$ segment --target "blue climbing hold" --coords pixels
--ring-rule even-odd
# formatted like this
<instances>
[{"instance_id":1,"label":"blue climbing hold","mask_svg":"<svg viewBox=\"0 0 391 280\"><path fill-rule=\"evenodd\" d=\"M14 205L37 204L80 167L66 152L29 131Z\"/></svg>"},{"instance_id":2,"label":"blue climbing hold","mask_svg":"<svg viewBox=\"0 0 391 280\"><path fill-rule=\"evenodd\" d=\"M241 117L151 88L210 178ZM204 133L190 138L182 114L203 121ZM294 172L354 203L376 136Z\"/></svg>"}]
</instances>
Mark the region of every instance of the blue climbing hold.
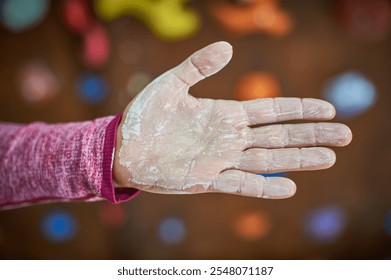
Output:
<instances>
[{"instance_id":1,"label":"blue climbing hold","mask_svg":"<svg viewBox=\"0 0 391 280\"><path fill-rule=\"evenodd\" d=\"M98 75L92 74L84 74L79 77L77 84L78 91L82 100L88 103L93 105L101 103L108 95L108 85L106 81Z\"/></svg>"},{"instance_id":2,"label":"blue climbing hold","mask_svg":"<svg viewBox=\"0 0 391 280\"><path fill-rule=\"evenodd\" d=\"M77 223L74 217L69 213L65 211L61 210L56 210L45 215L42 221L41 228L43 234L49 241L54 242L64 242L69 240L73 238L77 231Z\"/></svg>"}]
</instances>

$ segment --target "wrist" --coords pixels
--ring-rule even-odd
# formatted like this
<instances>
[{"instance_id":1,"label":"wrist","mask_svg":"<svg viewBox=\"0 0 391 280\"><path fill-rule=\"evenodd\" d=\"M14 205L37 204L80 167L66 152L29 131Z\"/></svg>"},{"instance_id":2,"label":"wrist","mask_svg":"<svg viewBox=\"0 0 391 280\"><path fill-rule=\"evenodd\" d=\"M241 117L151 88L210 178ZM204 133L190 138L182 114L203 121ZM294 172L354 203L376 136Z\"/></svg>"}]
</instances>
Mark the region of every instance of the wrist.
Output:
<instances>
[{"instance_id":1,"label":"wrist","mask_svg":"<svg viewBox=\"0 0 391 280\"><path fill-rule=\"evenodd\" d=\"M123 140L121 131L122 131L123 122L122 118L117 128L116 132L116 136L114 149L113 164L113 169L112 171L113 175L114 187L116 188L120 187L129 186L129 182L126 180L127 176L126 175L128 172L124 166L120 164L120 159L119 155Z\"/></svg>"},{"instance_id":2,"label":"wrist","mask_svg":"<svg viewBox=\"0 0 391 280\"><path fill-rule=\"evenodd\" d=\"M115 189L115 183L113 180L115 175L118 181L117 184L121 185L121 172L118 168L114 169L119 163L116 154L118 153L119 147L117 150L117 140L122 140L117 138L117 133L120 128L119 124L121 120L122 114L120 114L113 119L109 124L106 129L104 148L103 171L103 177L101 189L101 196L114 203L119 203L130 199L139 193L139 191L135 189L131 188L122 188L119 186Z\"/></svg>"}]
</instances>

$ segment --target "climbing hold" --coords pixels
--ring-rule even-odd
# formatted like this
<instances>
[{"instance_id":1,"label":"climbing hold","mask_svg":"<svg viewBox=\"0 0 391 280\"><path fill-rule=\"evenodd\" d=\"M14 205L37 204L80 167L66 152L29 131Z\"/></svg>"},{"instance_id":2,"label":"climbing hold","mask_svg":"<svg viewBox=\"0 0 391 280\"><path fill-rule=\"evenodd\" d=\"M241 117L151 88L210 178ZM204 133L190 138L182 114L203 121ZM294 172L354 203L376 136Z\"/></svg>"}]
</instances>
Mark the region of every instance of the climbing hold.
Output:
<instances>
[{"instance_id":1,"label":"climbing hold","mask_svg":"<svg viewBox=\"0 0 391 280\"><path fill-rule=\"evenodd\" d=\"M108 85L106 81L98 75L90 74L82 74L79 78L77 84L77 88L81 98L86 102L93 105L101 102L105 99L108 94Z\"/></svg>"},{"instance_id":2,"label":"climbing hold","mask_svg":"<svg viewBox=\"0 0 391 280\"><path fill-rule=\"evenodd\" d=\"M31 0L27 1L23 0L3 0L0 4L0 18L6 28L12 31L17 32L21 32L32 28L39 24L43 19L47 13L49 9L49 0Z\"/></svg>"},{"instance_id":3,"label":"climbing hold","mask_svg":"<svg viewBox=\"0 0 391 280\"><path fill-rule=\"evenodd\" d=\"M291 16L286 11L282 11L277 0L251 0L241 4L233 3L228 3L224 1L213 1L210 6L211 14L222 27L229 33L240 35L244 35L252 33L261 32L276 36L285 36L293 27L293 22Z\"/></svg>"},{"instance_id":4,"label":"climbing hold","mask_svg":"<svg viewBox=\"0 0 391 280\"><path fill-rule=\"evenodd\" d=\"M188 0L160 0L156 1L152 0L95 0L95 9L98 16L105 20L113 20L122 16L129 16L134 17L141 21L157 36L162 39L172 41L184 39L192 35L197 31L199 24L199 19L195 11L186 7L185 4Z\"/></svg>"},{"instance_id":5,"label":"climbing hold","mask_svg":"<svg viewBox=\"0 0 391 280\"><path fill-rule=\"evenodd\" d=\"M93 24L93 20L90 13L87 0L66 0L63 5L63 16L66 26L72 31L79 33L83 33L87 31L89 27Z\"/></svg>"}]
</instances>

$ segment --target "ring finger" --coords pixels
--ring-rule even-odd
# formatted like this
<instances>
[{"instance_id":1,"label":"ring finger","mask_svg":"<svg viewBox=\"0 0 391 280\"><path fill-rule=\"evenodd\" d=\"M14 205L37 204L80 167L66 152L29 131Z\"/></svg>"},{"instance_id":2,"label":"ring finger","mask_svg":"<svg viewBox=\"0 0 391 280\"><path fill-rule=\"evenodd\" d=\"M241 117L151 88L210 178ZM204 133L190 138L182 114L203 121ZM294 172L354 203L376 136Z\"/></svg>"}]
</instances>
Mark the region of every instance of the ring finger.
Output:
<instances>
[{"instance_id":1,"label":"ring finger","mask_svg":"<svg viewBox=\"0 0 391 280\"><path fill-rule=\"evenodd\" d=\"M331 149L320 147L312 147L310 148L298 148L276 149L263 149L255 148L244 151L241 157L240 162L235 168L244 171L259 174L290 171L316 170L330 168L335 162L336 158L335 154Z\"/></svg>"}]
</instances>

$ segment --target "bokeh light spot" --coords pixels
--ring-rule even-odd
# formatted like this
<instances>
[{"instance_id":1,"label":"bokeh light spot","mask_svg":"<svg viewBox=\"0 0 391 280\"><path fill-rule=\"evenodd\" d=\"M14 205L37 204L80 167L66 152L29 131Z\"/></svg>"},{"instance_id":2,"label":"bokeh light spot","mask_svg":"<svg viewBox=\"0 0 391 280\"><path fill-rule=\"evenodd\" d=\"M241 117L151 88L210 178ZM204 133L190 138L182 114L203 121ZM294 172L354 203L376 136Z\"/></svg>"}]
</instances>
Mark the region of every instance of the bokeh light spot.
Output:
<instances>
[{"instance_id":1,"label":"bokeh light spot","mask_svg":"<svg viewBox=\"0 0 391 280\"><path fill-rule=\"evenodd\" d=\"M305 231L309 238L315 241L322 243L329 243L333 242L338 239L346 228L346 215L344 211L340 206L331 205L311 210L305 217L304 226Z\"/></svg>"},{"instance_id":2,"label":"bokeh light spot","mask_svg":"<svg viewBox=\"0 0 391 280\"><path fill-rule=\"evenodd\" d=\"M337 20L342 28L343 28L351 34L362 38L374 40L385 39L391 30L391 4L389 0L340 0L336 1L335 0L336 8L335 8Z\"/></svg>"},{"instance_id":3,"label":"bokeh light spot","mask_svg":"<svg viewBox=\"0 0 391 280\"><path fill-rule=\"evenodd\" d=\"M30 63L24 66L20 73L21 94L25 100L34 104L40 104L45 103L51 99L58 94L60 86L57 78L53 72L46 65L39 63L33 62L35 63Z\"/></svg>"},{"instance_id":4,"label":"bokeh light spot","mask_svg":"<svg viewBox=\"0 0 391 280\"><path fill-rule=\"evenodd\" d=\"M76 220L73 215L65 211L61 210L57 210L49 213L45 215L42 221L41 228L43 234L49 241L54 242L64 242L69 240L73 238L77 231L77 224Z\"/></svg>"},{"instance_id":5,"label":"bokeh light spot","mask_svg":"<svg viewBox=\"0 0 391 280\"><path fill-rule=\"evenodd\" d=\"M264 72L251 72L242 76L237 83L236 87L235 98L240 101L249 100L260 98L273 97L278 97L280 94L280 88L278 83L276 79L272 74Z\"/></svg>"},{"instance_id":6,"label":"bokeh light spot","mask_svg":"<svg viewBox=\"0 0 391 280\"><path fill-rule=\"evenodd\" d=\"M130 78L128 82L127 89L128 93L132 96L135 96L141 91L151 82L151 78L149 74L141 72L139 72L134 74L130 77Z\"/></svg>"},{"instance_id":7,"label":"bokeh light spot","mask_svg":"<svg viewBox=\"0 0 391 280\"><path fill-rule=\"evenodd\" d=\"M159 228L159 236L162 241L169 244L177 244L183 241L184 238L186 234L186 229L184 223L180 219L172 217L170 217L165 219L160 223Z\"/></svg>"},{"instance_id":8,"label":"bokeh light spot","mask_svg":"<svg viewBox=\"0 0 391 280\"><path fill-rule=\"evenodd\" d=\"M110 52L110 43L106 29L103 25L99 24L95 24L90 28L83 34L83 44L82 53L83 59L86 65L90 67L100 67L104 65L108 59Z\"/></svg>"},{"instance_id":9,"label":"bokeh light spot","mask_svg":"<svg viewBox=\"0 0 391 280\"><path fill-rule=\"evenodd\" d=\"M77 87L81 97L84 101L90 104L97 104L101 102L105 99L108 94L108 85L106 81L102 78L96 75L92 74L85 74L80 76L78 80Z\"/></svg>"},{"instance_id":10,"label":"bokeh light spot","mask_svg":"<svg viewBox=\"0 0 391 280\"><path fill-rule=\"evenodd\" d=\"M89 12L88 2L83 0L65 0L63 4L63 17L66 24L69 29L76 32L81 33L85 32L92 23L92 19Z\"/></svg>"},{"instance_id":11,"label":"bokeh light spot","mask_svg":"<svg viewBox=\"0 0 391 280\"><path fill-rule=\"evenodd\" d=\"M99 210L99 214L100 220L102 224L109 228L117 228L123 226L126 221L127 216L123 207L124 206L106 203L105 204L101 206Z\"/></svg>"},{"instance_id":12,"label":"bokeh light spot","mask_svg":"<svg viewBox=\"0 0 391 280\"><path fill-rule=\"evenodd\" d=\"M266 212L259 210L256 211L252 211L241 214L236 220L234 224L234 230L237 235L243 239L250 241L258 240L266 236L270 232L271 228L271 218Z\"/></svg>"},{"instance_id":13,"label":"bokeh light spot","mask_svg":"<svg viewBox=\"0 0 391 280\"><path fill-rule=\"evenodd\" d=\"M0 2L1 14L0 18L5 26L10 30L16 32L21 32L33 27L39 23L43 19L47 12L49 8L49 1L47 0L5 0Z\"/></svg>"},{"instance_id":14,"label":"bokeh light spot","mask_svg":"<svg viewBox=\"0 0 391 280\"><path fill-rule=\"evenodd\" d=\"M386 233L391 236L391 208L387 213L386 215L385 222L384 226L385 228Z\"/></svg>"},{"instance_id":15,"label":"bokeh light spot","mask_svg":"<svg viewBox=\"0 0 391 280\"><path fill-rule=\"evenodd\" d=\"M143 55L143 48L139 42L137 41L130 40L126 40L118 45L118 49L116 52L121 60L125 63L128 64L132 64L136 63L140 61Z\"/></svg>"},{"instance_id":16,"label":"bokeh light spot","mask_svg":"<svg viewBox=\"0 0 391 280\"><path fill-rule=\"evenodd\" d=\"M346 72L333 78L326 83L324 90L324 97L336 107L338 117L347 119L354 117L363 113L369 109L375 104L376 98L376 89L372 82L358 72Z\"/></svg>"}]
</instances>

